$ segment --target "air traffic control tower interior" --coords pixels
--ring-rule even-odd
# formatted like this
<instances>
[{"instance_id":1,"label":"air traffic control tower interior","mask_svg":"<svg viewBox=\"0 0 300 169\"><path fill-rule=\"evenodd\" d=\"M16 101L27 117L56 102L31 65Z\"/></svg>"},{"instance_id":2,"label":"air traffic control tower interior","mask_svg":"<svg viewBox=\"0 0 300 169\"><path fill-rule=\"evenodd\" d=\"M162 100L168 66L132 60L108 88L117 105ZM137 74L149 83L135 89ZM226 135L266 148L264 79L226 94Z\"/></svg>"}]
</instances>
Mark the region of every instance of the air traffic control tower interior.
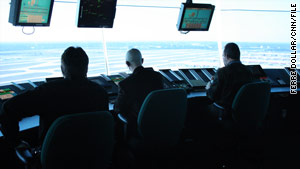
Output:
<instances>
[{"instance_id":1,"label":"air traffic control tower interior","mask_svg":"<svg viewBox=\"0 0 300 169\"><path fill-rule=\"evenodd\" d=\"M113 118L113 148L109 157L109 165L101 168L111 168L194 169L199 168L216 169L220 168L255 169L297 168L297 157L299 146L300 121L299 116L299 84L300 80L299 49L300 44L294 41L300 33L293 22L298 20L300 3L293 0L286 2L278 0L271 1L265 0L224 1L218 0L150 0L144 1L127 0L0 0L0 107L9 100L53 81L64 79L61 69L61 55L68 46L81 46L89 57L88 79L104 88L108 95L108 111ZM113 110L120 91L119 83L133 74L125 64L126 52L132 48L140 49L144 60L143 65L147 70L157 72L163 77L163 85L166 90L180 89L186 93L186 107L183 126L180 130L176 144L165 149L163 145L149 149L142 147L149 144L139 144L126 138L127 122ZM206 86L217 76L218 70L226 65L223 61L223 52L225 45L231 41L239 45L241 61L253 75L256 83L265 83L271 86L267 104L263 105L266 110L260 125L254 131L243 130L239 123L228 122L225 118L209 119L205 113L208 106L215 103L207 95ZM0 126L0 168L45 168L40 152L44 153L39 141L40 116L34 115L19 120L19 138L30 144L21 150L11 146ZM172 115L162 124L154 120L150 126L150 133L154 135L160 126L171 125ZM249 106L254 109L256 100L249 96L241 109ZM161 100L159 107L166 105L174 106L169 100ZM84 145L77 145L71 151L78 151ZM26 151L34 157L26 157ZM258 119L245 119L251 122ZM169 132L161 135L168 136ZM158 136L153 140L160 140Z\"/></svg>"}]
</instances>

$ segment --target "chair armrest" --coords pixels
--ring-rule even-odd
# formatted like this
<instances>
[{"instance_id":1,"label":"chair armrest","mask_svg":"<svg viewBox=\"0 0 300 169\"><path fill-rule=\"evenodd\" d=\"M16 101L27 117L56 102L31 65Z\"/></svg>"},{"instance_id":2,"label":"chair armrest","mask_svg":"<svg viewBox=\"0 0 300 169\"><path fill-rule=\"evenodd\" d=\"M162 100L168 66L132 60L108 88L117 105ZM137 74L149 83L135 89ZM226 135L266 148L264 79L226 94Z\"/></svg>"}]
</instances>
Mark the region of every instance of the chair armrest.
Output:
<instances>
[{"instance_id":1,"label":"chair armrest","mask_svg":"<svg viewBox=\"0 0 300 169\"><path fill-rule=\"evenodd\" d=\"M18 158L22 163L26 164L30 164L33 160L33 154L32 154L30 145L26 142L25 141L21 141L21 142L15 149L16 154Z\"/></svg>"},{"instance_id":2,"label":"chair armrest","mask_svg":"<svg viewBox=\"0 0 300 169\"><path fill-rule=\"evenodd\" d=\"M118 117L123 123L128 124L128 122L126 118L119 113L118 116Z\"/></svg>"},{"instance_id":3,"label":"chair armrest","mask_svg":"<svg viewBox=\"0 0 300 169\"><path fill-rule=\"evenodd\" d=\"M128 122L126 118L119 113L118 116L119 119L121 119L119 120L123 122L123 139L126 140L127 140L127 128Z\"/></svg>"}]
</instances>

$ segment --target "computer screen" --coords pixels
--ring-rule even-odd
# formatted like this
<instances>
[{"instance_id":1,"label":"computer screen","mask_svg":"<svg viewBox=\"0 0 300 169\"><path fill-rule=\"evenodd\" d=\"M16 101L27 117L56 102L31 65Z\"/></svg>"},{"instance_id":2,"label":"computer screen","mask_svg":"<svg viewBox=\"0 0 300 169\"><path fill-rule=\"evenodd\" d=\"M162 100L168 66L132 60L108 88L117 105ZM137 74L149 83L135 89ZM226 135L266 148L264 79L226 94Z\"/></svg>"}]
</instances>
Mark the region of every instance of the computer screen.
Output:
<instances>
[{"instance_id":1,"label":"computer screen","mask_svg":"<svg viewBox=\"0 0 300 169\"><path fill-rule=\"evenodd\" d=\"M9 88L4 88L6 89L0 89L0 99L2 100L6 100L13 97L17 95L14 91Z\"/></svg>"},{"instance_id":2,"label":"computer screen","mask_svg":"<svg viewBox=\"0 0 300 169\"><path fill-rule=\"evenodd\" d=\"M120 81L124 80L125 78L120 75L110 75L109 78L117 85L118 85Z\"/></svg>"},{"instance_id":3,"label":"computer screen","mask_svg":"<svg viewBox=\"0 0 300 169\"><path fill-rule=\"evenodd\" d=\"M214 10L215 6L210 4L192 4L182 3L178 20L177 25L177 29L180 31L208 31L210 25Z\"/></svg>"},{"instance_id":4,"label":"computer screen","mask_svg":"<svg viewBox=\"0 0 300 169\"><path fill-rule=\"evenodd\" d=\"M77 13L77 18L76 23L77 27L81 27L100 28L112 28L115 16L117 0L79 0L78 4Z\"/></svg>"},{"instance_id":5,"label":"computer screen","mask_svg":"<svg viewBox=\"0 0 300 169\"><path fill-rule=\"evenodd\" d=\"M53 6L54 0L12 0L10 9L9 22L13 24L15 26L49 26L50 24L51 17Z\"/></svg>"}]
</instances>

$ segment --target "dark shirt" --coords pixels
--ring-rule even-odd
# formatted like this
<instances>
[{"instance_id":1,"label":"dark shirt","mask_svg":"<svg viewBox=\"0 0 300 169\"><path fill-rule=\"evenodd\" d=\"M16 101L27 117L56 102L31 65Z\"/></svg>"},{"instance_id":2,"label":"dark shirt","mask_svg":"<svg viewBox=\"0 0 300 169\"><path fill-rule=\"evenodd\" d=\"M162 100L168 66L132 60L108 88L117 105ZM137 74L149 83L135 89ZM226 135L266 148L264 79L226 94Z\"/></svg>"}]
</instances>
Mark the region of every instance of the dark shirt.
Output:
<instances>
[{"instance_id":1,"label":"dark shirt","mask_svg":"<svg viewBox=\"0 0 300 169\"><path fill-rule=\"evenodd\" d=\"M52 81L44 84L32 90L16 96L5 102L0 113L0 121L3 134L12 144L17 144L19 140L19 127L18 123L22 118L35 115L39 115L40 117L39 136L42 143L47 131L54 120L63 115L68 114L87 112L95 111L108 110L108 96L106 91L99 85L85 78L73 80L67 79Z\"/></svg>"},{"instance_id":2,"label":"dark shirt","mask_svg":"<svg viewBox=\"0 0 300 169\"><path fill-rule=\"evenodd\" d=\"M216 103L224 108L228 110L230 110L234 98L237 92L240 88L241 86L254 80L254 77L250 70L244 65L239 61L233 61L224 67L217 70L215 77L211 85L211 86L207 91L207 96Z\"/></svg>"},{"instance_id":3,"label":"dark shirt","mask_svg":"<svg viewBox=\"0 0 300 169\"><path fill-rule=\"evenodd\" d=\"M163 89L163 79L161 75L161 74L152 70L146 70L144 67L140 66L141 67L137 67L131 75L119 83L119 89L118 96L116 102L114 106L114 110L116 113L120 113L123 117L127 118L128 122L136 122L138 114L139 111L144 100L148 94L152 91L160 89Z\"/></svg>"}]
</instances>

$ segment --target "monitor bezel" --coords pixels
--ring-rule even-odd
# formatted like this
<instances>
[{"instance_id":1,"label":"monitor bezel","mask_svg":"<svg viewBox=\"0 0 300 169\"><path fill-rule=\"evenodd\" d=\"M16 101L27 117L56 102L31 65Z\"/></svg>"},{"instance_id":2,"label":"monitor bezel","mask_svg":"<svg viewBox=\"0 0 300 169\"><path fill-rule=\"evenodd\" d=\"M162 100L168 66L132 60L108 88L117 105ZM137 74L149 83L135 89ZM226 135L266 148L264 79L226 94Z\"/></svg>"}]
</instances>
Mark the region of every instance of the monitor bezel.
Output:
<instances>
[{"instance_id":1,"label":"monitor bezel","mask_svg":"<svg viewBox=\"0 0 300 169\"><path fill-rule=\"evenodd\" d=\"M180 10L179 16L177 24L177 27L178 31L208 31L210 27L211 22L214 12L215 6L210 4L198 4L182 3ZM204 28L182 28L182 26L184 18L185 12L187 8L205 8L212 9L211 14L208 21L208 25L207 28L203 29Z\"/></svg>"}]
</instances>

